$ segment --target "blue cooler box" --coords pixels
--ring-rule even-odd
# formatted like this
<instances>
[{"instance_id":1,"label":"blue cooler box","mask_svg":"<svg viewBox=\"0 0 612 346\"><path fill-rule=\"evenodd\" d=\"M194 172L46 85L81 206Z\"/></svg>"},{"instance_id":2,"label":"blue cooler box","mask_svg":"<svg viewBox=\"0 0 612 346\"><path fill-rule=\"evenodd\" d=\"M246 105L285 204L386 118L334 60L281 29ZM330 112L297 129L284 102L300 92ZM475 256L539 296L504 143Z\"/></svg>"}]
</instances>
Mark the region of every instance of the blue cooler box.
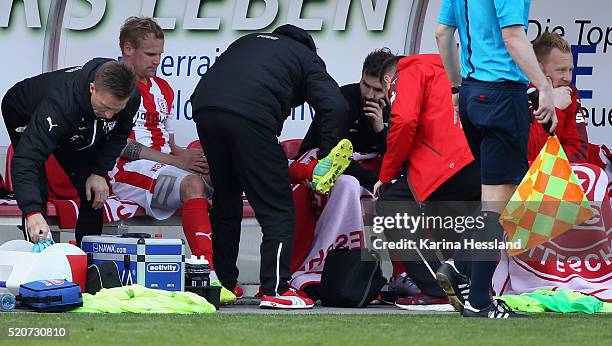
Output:
<instances>
[{"instance_id":1,"label":"blue cooler box","mask_svg":"<svg viewBox=\"0 0 612 346\"><path fill-rule=\"evenodd\" d=\"M184 241L180 239L140 238L126 238L119 236L84 236L81 247L87 254L89 265L112 261L116 263L123 285L138 284L149 288L162 289L172 291L184 291L184 272L185 268Z\"/></svg>"}]
</instances>

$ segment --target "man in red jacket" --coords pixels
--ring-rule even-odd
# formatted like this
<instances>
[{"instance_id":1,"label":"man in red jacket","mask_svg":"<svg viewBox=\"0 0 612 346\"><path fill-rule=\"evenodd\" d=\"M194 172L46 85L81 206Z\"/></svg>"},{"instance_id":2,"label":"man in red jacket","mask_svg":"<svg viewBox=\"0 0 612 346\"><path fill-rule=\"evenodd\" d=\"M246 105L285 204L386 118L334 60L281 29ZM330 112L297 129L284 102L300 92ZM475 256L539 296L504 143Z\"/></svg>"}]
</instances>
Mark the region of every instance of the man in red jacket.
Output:
<instances>
[{"instance_id":1,"label":"man in red jacket","mask_svg":"<svg viewBox=\"0 0 612 346\"><path fill-rule=\"evenodd\" d=\"M480 201L479 169L474 160L460 124L454 122L454 110L451 98L451 85L438 54L391 58L383 67L381 77L386 88L391 106L391 124L387 139L387 151L383 159L379 180L374 187L374 194L380 196L377 206L377 215L386 216L407 212L411 215L430 214L430 209L435 203L425 203L426 209L421 209L423 202L442 201ZM448 303L448 298L435 279L435 273L440 266L436 251L417 246L418 249L392 254L394 258L401 258L408 274L423 292L411 298L401 298L396 301L397 306L404 308L408 305L439 304ZM405 232L386 232L387 237L392 241ZM415 232L416 237L423 237L423 229ZM462 283L467 286L467 278L463 277ZM436 234L448 238L449 234ZM420 205L408 203L414 200Z\"/></svg>"},{"instance_id":2,"label":"man in red jacket","mask_svg":"<svg viewBox=\"0 0 612 346\"><path fill-rule=\"evenodd\" d=\"M605 169L606 165L600 155L600 146L589 143L586 126L586 120L582 108L578 90L571 82L574 65L570 44L557 33L545 32L533 44L533 48L542 70L552 83L555 108L558 120L558 124L555 133L558 137L570 162L575 163L586 163L593 164ZM528 158L530 162L534 160L546 142L549 135L543 127L533 121L530 128L528 148Z\"/></svg>"}]
</instances>

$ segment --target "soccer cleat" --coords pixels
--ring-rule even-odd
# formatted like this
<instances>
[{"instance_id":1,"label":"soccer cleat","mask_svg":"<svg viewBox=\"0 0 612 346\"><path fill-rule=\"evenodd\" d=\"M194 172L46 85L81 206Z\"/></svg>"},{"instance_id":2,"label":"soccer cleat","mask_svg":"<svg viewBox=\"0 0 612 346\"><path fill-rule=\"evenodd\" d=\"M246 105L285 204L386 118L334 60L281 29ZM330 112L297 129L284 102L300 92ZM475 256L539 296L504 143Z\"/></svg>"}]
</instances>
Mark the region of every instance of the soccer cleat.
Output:
<instances>
[{"instance_id":1,"label":"soccer cleat","mask_svg":"<svg viewBox=\"0 0 612 346\"><path fill-rule=\"evenodd\" d=\"M262 295L260 304L260 308L267 309L308 309L314 307L314 302L309 298L301 297L294 289L290 289L281 295L273 296L266 295Z\"/></svg>"},{"instance_id":2,"label":"soccer cleat","mask_svg":"<svg viewBox=\"0 0 612 346\"><path fill-rule=\"evenodd\" d=\"M234 303L237 299L236 295L231 291L222 286L221 282L218 280L214 280L210 282L211 286L217 286L221 287L220 298L220 304L225 305Z\"/></svg>"},{"instance_id":3,"label":"soccer cleat","mask_svg":"<svg viewBox=\"0 0 612 346\"><path fill-rule=\"evenodd\" d=\"M467 277L459 272L452 264L446 262L441 265L437 271L436 278L439 284L445 292L454 308L462 314L464 307L469 295L469 281Z\"/></svg>"},{"instance_id":4,"label":"soccer cleat","mask_svg":"<svg viewBox=\"0 0 612 346\"><path fill-rule=\"evenodd\" d=\"M462 313L463 317L470 317L493 318L497 319L514 318L528 318L529 316L524 314L520 314L513 311L504 301L499 299L494 299L486 308L480 309L472 308L468 301L466 301L464 309Z\"/></svg>"},{"instance_id":5,"label":"soccer cleat","mask_svg":"<svg viewBox=\"0 0 612 346\"><path fill-rule=\"evenodd\" d=\"M313 171L312 182L313 189L322 194L327 194L331 189L336 181L349 165L353 151L352 143L347 139L342 139L331 151L327 156L319 160Z\"/></svg>"}]
</instances>

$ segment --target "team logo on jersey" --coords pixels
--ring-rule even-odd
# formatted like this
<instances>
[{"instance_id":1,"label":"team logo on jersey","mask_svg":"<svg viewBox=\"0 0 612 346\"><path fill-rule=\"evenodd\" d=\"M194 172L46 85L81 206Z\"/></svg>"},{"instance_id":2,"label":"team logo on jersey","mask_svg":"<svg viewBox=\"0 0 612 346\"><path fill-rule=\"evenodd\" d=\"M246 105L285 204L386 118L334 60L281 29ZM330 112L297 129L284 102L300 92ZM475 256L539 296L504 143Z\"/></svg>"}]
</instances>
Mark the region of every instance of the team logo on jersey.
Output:
<instances>
[{"instance_id":1,"label":"team logo on jersey","mask_svg":"<svg viewBox=\"0 0 612 346\"><path fill-rule=\"evenodd\" d=\"M158 110L159 108L160 113L165 114L169 114L169 110L168 105L164 97L158 97L157 100Z\"/></svg>"},{"instance_id":2,"label":"team logo on jersey","mask_svg":"<svg viewBox=\"0 0 612 346\"><path fill-rule=\"evenodd\" d=\"M105 122L103 125L103 132L106 134L113 130L113 129L118 121L112 121L108 122Z\"/></svg>"}]
</instances>

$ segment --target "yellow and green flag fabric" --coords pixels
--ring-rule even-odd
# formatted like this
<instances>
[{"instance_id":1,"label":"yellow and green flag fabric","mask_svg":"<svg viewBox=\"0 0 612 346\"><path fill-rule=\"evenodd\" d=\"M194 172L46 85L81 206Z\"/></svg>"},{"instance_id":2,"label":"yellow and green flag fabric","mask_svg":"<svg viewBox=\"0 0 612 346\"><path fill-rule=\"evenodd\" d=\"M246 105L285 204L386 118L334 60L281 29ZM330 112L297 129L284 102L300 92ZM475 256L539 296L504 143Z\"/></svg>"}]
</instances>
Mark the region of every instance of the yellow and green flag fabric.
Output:
<instances>
[{"instance_id":1,"label":"yellow and green flag fabric","mask_svg":"<svg viewBox=\"0 0 612 346\"><path fill-rule=\"evenodd\" d=\"M508 254L512 256L517 255L548 241L572 229L590 218L594 215L585 194L574 173L557 137L550 136L511 198L500 218L500 223L507 233L508 241L516 242L520 240L521 248L508 249Z\"/></svg>"}]
</instances>

